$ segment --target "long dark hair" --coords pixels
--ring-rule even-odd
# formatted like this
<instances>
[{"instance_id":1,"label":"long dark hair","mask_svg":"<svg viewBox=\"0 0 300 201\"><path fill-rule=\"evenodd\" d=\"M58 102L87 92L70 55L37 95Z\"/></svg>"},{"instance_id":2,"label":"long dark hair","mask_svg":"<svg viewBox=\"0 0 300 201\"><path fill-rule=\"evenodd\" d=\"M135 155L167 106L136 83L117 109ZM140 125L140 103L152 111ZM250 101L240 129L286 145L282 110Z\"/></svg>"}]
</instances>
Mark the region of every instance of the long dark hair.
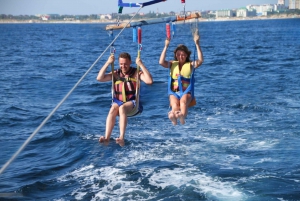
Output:
<instances>
[{"instance_id":1,"label":"long dark hair","mask_svg":"<svg viewBox=\"0 0 300 201\"><path fill-rule=\"evenodd\" d=\"M179 45L178 45L176 49L174 51L174 60L177 61L176 54L177 51L179 50L184 51L187 55L186 62L190 62L190 59L191 51L189 51L187 47L185 45L181 44Z\"/></svg>"}]
</instances>

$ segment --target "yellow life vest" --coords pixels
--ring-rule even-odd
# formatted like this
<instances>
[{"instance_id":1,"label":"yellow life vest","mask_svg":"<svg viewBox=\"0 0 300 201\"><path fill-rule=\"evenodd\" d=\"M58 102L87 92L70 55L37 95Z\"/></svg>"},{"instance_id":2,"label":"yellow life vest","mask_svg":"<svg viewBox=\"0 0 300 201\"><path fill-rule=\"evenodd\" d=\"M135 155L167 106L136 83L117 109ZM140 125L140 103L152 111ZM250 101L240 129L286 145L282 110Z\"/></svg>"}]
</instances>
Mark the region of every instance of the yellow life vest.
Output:
<instances>
[{"instance_id":1,"label":"yellow life vest","mask_svg":"<svg viewBox=\"0 0 300 201\"><path fill-rule=\"evenodd\" d=\"M173 95L179 99L180 99L183 94L187 93L191 93L192 95L192 100L189 104L188 106L191 107L195 105L196 105L196 100L194 96L194 78L193 74L194 70L189 62L185 63L182 67L181 72L179 69L179 63L178 61L174 61L171 65L170 70L170 75L168 83L168 93L169 95ZM178 77L179 79L181 83L178 84ZM179 89L182 88L182 91Z\"/></svg>"},{"instance_id":2,"label":"yellow life vest","mask_svg":"<svg viewBox=\"0 0 300 201\"><path fill-rule=\"evenodd\" d=\"M178 77L180 74L183 78L190 79L191 77L192 72L191 68L191 64L188 62L183 65L181 71L180 71L179 67L179 63L178 61L174 61L171 66L170 69L170 75L172 79L172 81L171 90L175 92L179 91L178 81ZM183 89L184 90L189 86L190 82L183 80L181 82Z\"/></svg>"}]
</instances>

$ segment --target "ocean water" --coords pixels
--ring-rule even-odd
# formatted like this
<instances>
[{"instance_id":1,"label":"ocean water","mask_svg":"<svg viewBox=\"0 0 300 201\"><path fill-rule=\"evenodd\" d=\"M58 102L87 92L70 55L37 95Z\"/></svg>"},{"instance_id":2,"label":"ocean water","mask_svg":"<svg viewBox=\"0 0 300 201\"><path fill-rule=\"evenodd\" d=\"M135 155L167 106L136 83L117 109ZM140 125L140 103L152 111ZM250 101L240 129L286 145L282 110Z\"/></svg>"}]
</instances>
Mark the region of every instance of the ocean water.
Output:
<instances>
[{"instance_id":1,"label":"ocean water","mask_svg":"<svg viewBox=\"0 0 300 201\"><path fill-rule=\"evenodd\" d=\"M195 93L197 105L190 109L185 125L173 126L167 118L168 107L167 86L168 71L157 64L164 44L165 34L165 24L142 26L142 49L141 58L152 74L154 79L153 85L142 85L141 97L144 108L143 114L129 119L126 134L125 146L121 147L114 142L119 135L118 121L113 131L109 145L99 144L98 139L105 131L105 122L111 101L110 83L100 83L96 81L97 73L109 56L109 51L104 52L113 39L105 30L105 24L0 24L0 66L1 70L0 83L0 163L1 167L7 162L92 65L92 69L61 106L19 155L0 176L0 200L52 200L56 201L77 200L151 200L172 201L176 200L247 201L268 200L291 201L300 200L300 125L300 19L286 19L282 20L267 20L220 22L202 22L198 24L201 36L201 45L204 56L204 63L196 72L196 84ZM193 52L194 46L188 23L177 26L177 32L167 52L167 59L173 59L173 49L180 43L187 45ZM135 60L137 53L137 44L132 41L132 29L126 29L115 41L116 54L127 50ZM99 62L94 63L102 53Z\"/></svg>"}]
</instances>

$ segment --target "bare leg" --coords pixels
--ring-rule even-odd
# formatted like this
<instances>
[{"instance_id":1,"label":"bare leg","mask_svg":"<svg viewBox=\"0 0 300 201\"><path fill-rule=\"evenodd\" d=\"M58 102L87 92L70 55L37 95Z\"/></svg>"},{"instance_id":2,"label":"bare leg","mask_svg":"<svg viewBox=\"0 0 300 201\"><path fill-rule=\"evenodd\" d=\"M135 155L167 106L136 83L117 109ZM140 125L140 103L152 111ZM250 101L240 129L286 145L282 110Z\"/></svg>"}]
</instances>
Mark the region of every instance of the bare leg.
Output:
<instances>
[{"instance_id":1,"label":"bare leg","mask_svg":"<svg viewBox=\"0 0 300 201\"><path fill-rule=\"evenodd\" d=\"M113 104L111 107L106 120L106 126L105 137L101 136L99 139L99 142L108 142L110 138L111 134L115 124L116 118L116 117L118 114L119 106L117 104Z\"/></svg>"},{"instance_id":2,"label":"bare leg","mask_svg":"<svg viewBox=\"0 0 300 201\"><path fill-rule=\"evenodd\" d=\"M178 115L181 124L185 124L185 119L188 113L188 106L189 104L192 100L191 94L186 94L182 96L180 100L180 113Z\"/></svg>"},{"instance_id":3,"label":"bare leg","mask_svg":"<svg viewBox=\"0 0 300 201\"><path fill-rule=\"evenodd\" d=\"M131 110L132 112L133 107L133 103L130 101L129 101L120 106L119 111L119 116L120 116L119 120L120 134L119 138L116 139L116 142L121 145L119 146L124 146L125 133L127 125L127 115Z\"/></svg>"},{"instance_id":4,"label":"bare leg","mask_svg":"<svg viewBox=\"0 0 300 201\"><path fill-rule=\"evenodd\" d=\"M172 109L173 110L169 112L168 116L171 121L174 124L172 125L177 125L177 121L179 109L180 109L179 105L179 101L175 96L171 95L169 96L170 104L170 105Z\"/></svg>"}]
</instances>

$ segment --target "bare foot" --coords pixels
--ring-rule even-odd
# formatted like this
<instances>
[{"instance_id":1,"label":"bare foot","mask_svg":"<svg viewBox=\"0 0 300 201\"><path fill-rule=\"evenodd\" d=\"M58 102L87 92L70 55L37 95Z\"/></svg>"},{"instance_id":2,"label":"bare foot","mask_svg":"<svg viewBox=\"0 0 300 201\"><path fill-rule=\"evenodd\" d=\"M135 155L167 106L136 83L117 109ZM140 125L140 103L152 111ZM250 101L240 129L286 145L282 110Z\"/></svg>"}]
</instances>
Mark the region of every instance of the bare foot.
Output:
<instances>
[{"instance_id":1,"label":"bare foot","mask_svg":"<svg viewBox=\"0 0 300 201\"><path fill-rule=\"evenodd\" d=\"M182 125L185 124L185 119L184 115L180 112L179 111L178 115L180 122Z\"/></svg>"},{"instance_id":2,"label":"bare foot","mask_svg":"<svg viewBox=\"0 0 300 201\"><path fill-rule=\"evenodd\" d=\"M101 143L108 142L108 140L103 136L102 135L99 139L100 144Z\"/></svg>"},{"instance_id":3,"label":"bare foot","mask_svg":"<svg viewBox=\"0 0 300 201\"><path fill-rule=\"evenodd\" d=\"M168 115L169 118L173 124L173 125L177 125L177 119L173 111L170 111Z\"/></svg>"},{"instance_id":4,"label":"bare foot","mask_svg":"<svg viewBox=\"0 0 300 201\"><path fill-rule=\"evenodd\" d=\"M117 138L116 141L116 143L120 145L122 148L125 144L125 141L123 139Z\"/></svg>"}]
</instances>

